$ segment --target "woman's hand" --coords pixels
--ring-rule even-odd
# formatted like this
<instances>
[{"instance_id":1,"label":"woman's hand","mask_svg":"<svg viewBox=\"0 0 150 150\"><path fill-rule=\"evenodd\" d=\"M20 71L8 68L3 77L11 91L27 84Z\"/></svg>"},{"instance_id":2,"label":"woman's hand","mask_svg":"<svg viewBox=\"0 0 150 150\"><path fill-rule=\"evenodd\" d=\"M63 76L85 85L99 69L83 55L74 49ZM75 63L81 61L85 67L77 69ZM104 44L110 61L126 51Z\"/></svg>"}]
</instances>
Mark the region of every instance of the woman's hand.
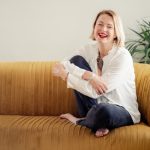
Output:
<instances>
[{"instance_id":1,"label":"woman's hand","mask_svg":"<svg viewBox=\"0 0 150 150\"><path fill-rule=\"evenodd\" d=\"M64 66L62 66L64 65L60 63L56 63L52 68L52 72L54 76L56 76L60 77L64 80L66 80L68 75L68 72L66 71Z\"/></svg>"},{"instance_id":2,"label":"woman's hand","mask_svg":"<svg viewBox=\"0 0 150 150\"><path fill-rule=\"evenodd\" d=\"M107 86L106 85L100 76L94 74L93 77L89 82L95 90L97 94L100 94L98 95L105 93L107 89Z\"/></svg>"},{"instance_id":3,"label":"woman's hand","mask_svg":"<svg viewBox=\"0 0 150 150\"><path fill-rule=\"evenodd\" d=\"M102 94L106 92L107 88L106 84L104 82L101 77L89 71L85 71L85 72L82 77L82 79L89 81L89 82L95 90L97 94Z\"/></svg>"}]
</instances>

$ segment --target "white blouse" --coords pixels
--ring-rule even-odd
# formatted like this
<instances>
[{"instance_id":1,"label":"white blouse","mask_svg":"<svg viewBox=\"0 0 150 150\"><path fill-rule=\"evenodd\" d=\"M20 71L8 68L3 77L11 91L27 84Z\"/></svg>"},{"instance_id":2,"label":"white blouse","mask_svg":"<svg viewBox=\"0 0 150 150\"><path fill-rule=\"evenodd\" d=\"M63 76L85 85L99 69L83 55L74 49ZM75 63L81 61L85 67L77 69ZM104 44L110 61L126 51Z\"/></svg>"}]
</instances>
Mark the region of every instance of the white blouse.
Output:
<instances>
[{"instance_id":1,"label":"white blouse","mask_svg":"<svg viewBox=\"0 0 150 150\"><path fill-rule=\"evenodd\" d=\"M62 63L65 67L69 73L67 81L67 87L70 88L74 89L87 96L97 99L98 103L105 102L107 103L119 105L124 107L130 114L132 118L134 123L136 123L140 122L140 113L138 109L138 106L136 94L135 79L133 61L131 56L127 49L123 48L118 48L114 45L113 47L106 56L103 57L103 64L102 73L101 77L106 84L106 85L108 89L105 94L98 95L91 85L88 81L82 79L82 76L85 71L85 70L80 68L69 62L69 60L63 61L62 62ZM98 54L98 44L96 43L91 43L93 44L88 44L77 51L75 55L79 55L85 58L85 59L89 64L93 72L93 73L98 74L97 65L96 58L97 60Z\"/></svg>"}]
</instances>

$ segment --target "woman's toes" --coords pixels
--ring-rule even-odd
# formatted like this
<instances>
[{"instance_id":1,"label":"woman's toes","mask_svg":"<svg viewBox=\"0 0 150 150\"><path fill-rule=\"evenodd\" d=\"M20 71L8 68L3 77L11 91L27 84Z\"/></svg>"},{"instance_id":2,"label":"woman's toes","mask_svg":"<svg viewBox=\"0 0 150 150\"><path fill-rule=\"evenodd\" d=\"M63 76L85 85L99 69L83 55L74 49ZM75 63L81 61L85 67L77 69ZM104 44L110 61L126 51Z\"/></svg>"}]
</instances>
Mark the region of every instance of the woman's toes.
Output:
<instances>
[{"instance_id":1,"label":"woman's toes","mask_svg":"<svg viewBox=\"0 0 150 150\"><path fill-rule=\"evenodd\" d=\"M101 137L108 134L109 132L109 130L107 129L98 129L95 134L96 137Z\"/></svg>"},{"instance_id":2,"label":"woman's toes","mask_svg":"<svg viewBox=\"0 0 150 150\"><path fill-rule=\"evenodd\" d=\"M60 118L64 119L68 119L69 115L68 112L67 114L62 114L61 113Z\"/></svg>"},{"instance_id":3,"label":"woman's toes","mask_svg":"<svg viewBox=\"0 0 150 150\"><path fill-rule=\"evenodd\" d=\"M109 130L108 129L104 129L103 134L103 135L107 135L109 132Z\"/></svg>"},{"instance_id":4,"label":"woman's toes","mask_svg":"<svg viewBox=\"0 0 150 150\"><path fill-rule=\"evenodd\" d=\"M95 135L96 137L100 137L104 135L103 134L102 131L96 131Z\"/></svg>"},{"instance_id":5,"label":"woman's toes","mask_svg":"<svg viewBox=\"0 0 150 150\"><path fill-rule=\"evenodd\" d=\"M60 117L60 118L64 118L65 114L61 114Z\"/></svg>"}]
</instances>

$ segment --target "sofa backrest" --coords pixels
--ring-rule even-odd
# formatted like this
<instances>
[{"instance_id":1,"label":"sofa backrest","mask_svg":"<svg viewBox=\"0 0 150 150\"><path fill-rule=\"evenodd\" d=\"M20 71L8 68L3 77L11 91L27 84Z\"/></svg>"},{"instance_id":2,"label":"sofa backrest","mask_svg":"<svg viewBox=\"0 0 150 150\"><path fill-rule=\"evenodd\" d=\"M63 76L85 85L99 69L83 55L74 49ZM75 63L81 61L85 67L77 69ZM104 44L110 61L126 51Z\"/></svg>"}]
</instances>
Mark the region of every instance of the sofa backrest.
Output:
<instances>
[{"instance_id":1,"label":"sofa backrest","mask_svg":"<svg viewBox=\"0 0 150 150\"><path fill-rule=\"evenodd\" d=\"M139 105L139 109L141 113L143 118L148 124L149 126L150 124L150 65L148 64L143 64L135 63L134 65L136 78L136 82L137 96Z\"/></svg>"},{"instance_id":2,"label":"sofa backrest","mask_svg":"<svg viewBox=\"0 0 150 150\"><path fill-rule=\"evenodd\" d=\"M65 82L58 78L53 76L51 71L52 65L56 62L0 62L0 114L9 115L14 115L12 114L21 115L59 115L62 113L71 112L69 113L77 114L75 99L73 93L71 89L67 89ZM135 69L136 81L137 94L139 106L140 111L150 126L150 65L135 63L134 65Z\"/></svg>"},{"instance_id":3,"label":"sofa backrest","mask_svg":"<svg viewBox=\"0 0 150 150\"><path fill-rule=\"evenodd\" d=\"M1 62L0 65L0 114L9 115L15 114L18 115L59 115L62 113L70 112L74 114L76 114L76 105L75 101L74 96L71 89L67 89L66 87L66 83L60 79L53 76L51 70L52 66L55 62Z\"/></svg>"}]
</instances>

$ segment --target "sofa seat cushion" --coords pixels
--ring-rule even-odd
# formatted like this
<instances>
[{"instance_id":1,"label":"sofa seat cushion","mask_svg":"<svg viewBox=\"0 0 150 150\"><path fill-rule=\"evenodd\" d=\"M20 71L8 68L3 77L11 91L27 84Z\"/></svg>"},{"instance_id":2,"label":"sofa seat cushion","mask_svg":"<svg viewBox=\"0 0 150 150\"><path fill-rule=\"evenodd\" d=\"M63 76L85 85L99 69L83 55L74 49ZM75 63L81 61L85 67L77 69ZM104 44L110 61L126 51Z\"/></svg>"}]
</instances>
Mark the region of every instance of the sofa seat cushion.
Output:
<instances>
[{"instance_id":1,"label":"sofa seat cushion","mask_svg":"<svg viewBox=\"0 0 150 150\"><path fill-rule=\"evenodd\" d=\"M64 119L61 119L57 116L32 116L4 115L0 115L0 149L5 150L63 150L78 150L93 150L91 149L98 150L133 150L131 149L142 150L140 149L148 150L150 146L150 127L142 123L136 125L128 126L123 127L112 130L106 137L96 138L94 135L88 128L77 125L75 125Z\"/></svg>"}]
</instances>

